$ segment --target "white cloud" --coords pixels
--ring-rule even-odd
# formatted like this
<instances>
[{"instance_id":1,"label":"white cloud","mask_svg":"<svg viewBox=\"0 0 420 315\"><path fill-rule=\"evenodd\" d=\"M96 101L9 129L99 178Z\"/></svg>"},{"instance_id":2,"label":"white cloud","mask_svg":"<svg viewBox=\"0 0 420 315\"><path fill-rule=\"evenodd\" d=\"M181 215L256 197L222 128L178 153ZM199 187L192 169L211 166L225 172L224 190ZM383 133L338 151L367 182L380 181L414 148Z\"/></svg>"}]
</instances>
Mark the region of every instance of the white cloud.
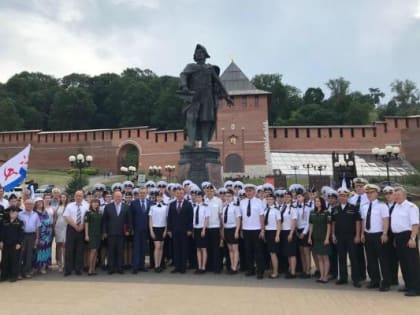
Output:
<instances>
[{"instance_id":1,"label":"white cloud","mask_svg":"<svg viewBox=\"0 0 420 315\"><path fill-rule=\"evenodd\" d=\"M0 38L6 39L5 45L6 49L0 49L0 59L4 64L0 73L0 81L5 81L16 72L25 71L38 71L52 74L56 76L62 76L74 72L79 72L91 74L97 74L103 72L120 72L130 64L134 66L145 67L141 53L148 51L153 44L153 38L138 31L128 31L121 33L114 32L104 37L98 37L88 32L84 33L72 32L66 25L43 16L3 9L0 13Z\"/></svg>"}]
</instances>

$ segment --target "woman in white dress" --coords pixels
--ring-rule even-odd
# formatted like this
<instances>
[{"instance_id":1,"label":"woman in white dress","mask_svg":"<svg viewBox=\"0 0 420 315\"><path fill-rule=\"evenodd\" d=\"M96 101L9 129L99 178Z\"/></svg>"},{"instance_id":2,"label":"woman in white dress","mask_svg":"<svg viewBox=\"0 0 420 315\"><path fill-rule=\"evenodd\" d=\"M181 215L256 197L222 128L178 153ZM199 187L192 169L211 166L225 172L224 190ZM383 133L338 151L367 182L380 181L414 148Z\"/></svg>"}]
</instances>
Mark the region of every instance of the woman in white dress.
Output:
<instances>
[{"instance_id":1,"label":"woman in white dress","mask_svg":"<svg viewBox=\"0 0 420 315\"><path fill-rule=\"evenodd\" d=\"M64 193L60 195L60 202L58 207L54 213L54 227L56 247L56 259L59 271L59 272L63 272L64 262L64 257L65 249L64 251L67 223L63 215L65 209L68 203L68 196Z\"/></svg>"}]
</instances>

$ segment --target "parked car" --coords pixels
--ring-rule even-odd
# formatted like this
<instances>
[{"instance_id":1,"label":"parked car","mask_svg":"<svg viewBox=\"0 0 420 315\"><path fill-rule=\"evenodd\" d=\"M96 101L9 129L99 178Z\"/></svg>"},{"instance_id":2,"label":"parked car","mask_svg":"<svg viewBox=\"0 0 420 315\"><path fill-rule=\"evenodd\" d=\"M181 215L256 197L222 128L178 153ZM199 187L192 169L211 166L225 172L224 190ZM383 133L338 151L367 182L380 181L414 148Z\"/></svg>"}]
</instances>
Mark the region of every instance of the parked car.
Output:
<instances>
[{"instance_id":1,"label":"parked car","mask_svg":"<svg viewBox=\"0 0 420 315\"><path fill-rule=\"evenodd\" d=\"M44 184L46 185L42 185L38 187L35 191L36 195L38 193L44 194L47 193L51 193L53 188L56 186L52 184Z\"/></svg>"},{"instance_id":2,"label":"parked car","mask_svg":"<svg viewBox=\"0 0 420 315\"><path fill-rule=\"evenodd\" d=\"M15 194L18 198L22 196L22 192L24 188L24 186L18 186L16 187L10 191L9 192L5 192L4 195L4 196L7 200L11 194Z\"/></svg>"}]
</instances>

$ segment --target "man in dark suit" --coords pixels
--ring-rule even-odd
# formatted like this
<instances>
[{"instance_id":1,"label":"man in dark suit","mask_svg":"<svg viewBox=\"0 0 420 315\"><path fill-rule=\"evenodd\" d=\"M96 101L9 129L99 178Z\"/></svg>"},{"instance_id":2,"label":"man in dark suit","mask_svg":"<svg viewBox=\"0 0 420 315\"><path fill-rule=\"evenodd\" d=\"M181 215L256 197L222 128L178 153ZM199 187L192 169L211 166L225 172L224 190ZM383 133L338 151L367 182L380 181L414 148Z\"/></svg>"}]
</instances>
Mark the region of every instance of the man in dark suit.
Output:
<instances>
[{"instance_id":1,"label":"man in dark suit","mask_svg":"<svg viewBox=\"0 0 420 315\"><path fill-rule=\"evenodd\" d=\"M139 271L148 271L145 267L145 257L149 232L148 230L149 222L149 212L151 205L151 201L145 197L147 193L146 188L141 188L138 192L140 197L131 203L130 208L134 236L133 239L133 274L135 274Z\"/></svg>"},{"instance_id":2,"label":"man in dark suit","mask_svg":"<svg viewBox=\"0 0 420 315\"><path fill-rule=\"evenodd\" d=\"M117 271L118 273L123 274L123 249L124 235L128 236L131 229L131 224L129 207L126 204L122 203L122 193L119 191L115 191L113 198L113 202L105 206L103 217L103 224L104 238L108 238L108 255L109 263L108 261L109 268L108 273L111 274Z\"/></svg>"},{"instance_id":3,"label":"man in dark suit","mask_svg":"<svg viewBox=\"0 0 420 315\"><path fill-rule=\"evenodd\" d=\"M171 273L185 273L188 254L188 237L192 235L193 225L193 209L191 203L184 199L184 188L178 188L176 192L176 200L172 202L169 206L167 228L169 237L171 237L173 241L174 261L175 268Z\"/></svg>"}]
</instances>

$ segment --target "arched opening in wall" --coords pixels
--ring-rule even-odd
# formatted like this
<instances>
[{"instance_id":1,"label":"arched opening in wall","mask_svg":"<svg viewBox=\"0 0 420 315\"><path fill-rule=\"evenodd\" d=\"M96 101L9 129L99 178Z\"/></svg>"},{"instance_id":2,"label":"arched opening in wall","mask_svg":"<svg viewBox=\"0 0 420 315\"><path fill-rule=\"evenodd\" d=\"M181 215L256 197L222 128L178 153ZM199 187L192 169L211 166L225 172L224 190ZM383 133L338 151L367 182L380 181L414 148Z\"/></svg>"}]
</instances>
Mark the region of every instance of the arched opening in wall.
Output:
<instances>
[{"instance_id":1,"label":"arched opening in wall","mask_svg":"<svg viewBox=\"0 0 420 315\"><path fill-rule=\"evenodd\" d=\"M124 144L124 145L120 147L118 154L118 159L117 164L118 162L118 167L117 169L119 170L121 166L126 166L124 167L133 166L137 168L139 167L140 154L139 149L136 145L132 144Z\"/></svg>"},{"instance_id":2,"label":"arched opening in wall","mask_svg":"<svg viewBox=\"0 0 420 315\"><path fill-rule=\"evenodd\" d=\"M244 171L244 166L243 159L237 154L229 154L225 159L224 168L224 172L229 173L243 173Z\"/></svg>"}]
</instances>

